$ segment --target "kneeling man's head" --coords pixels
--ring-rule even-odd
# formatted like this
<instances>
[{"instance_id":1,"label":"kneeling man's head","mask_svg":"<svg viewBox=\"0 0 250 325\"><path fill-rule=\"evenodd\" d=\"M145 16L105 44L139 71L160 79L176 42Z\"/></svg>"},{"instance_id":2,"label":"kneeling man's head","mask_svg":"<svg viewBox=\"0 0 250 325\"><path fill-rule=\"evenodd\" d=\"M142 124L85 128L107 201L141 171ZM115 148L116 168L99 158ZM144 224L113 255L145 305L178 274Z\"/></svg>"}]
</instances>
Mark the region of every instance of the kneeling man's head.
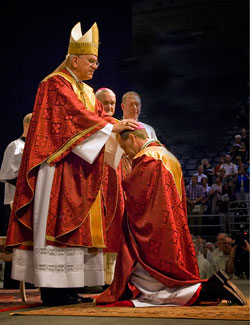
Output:
<instances>
[{"instance_id":1,"label":"kneeling man's head","mask_svg":"<svg viewBox=\"0 0 250 325\"><path fill-rule=\"evenodd\" d=\"M139 124L139 128L135 130L127 130L122 132L117 136L119 144L126 154L132 158L140 151L142 147L149 139L148 135L145 129L140 125Z\"/></svg>"}]
</instances>

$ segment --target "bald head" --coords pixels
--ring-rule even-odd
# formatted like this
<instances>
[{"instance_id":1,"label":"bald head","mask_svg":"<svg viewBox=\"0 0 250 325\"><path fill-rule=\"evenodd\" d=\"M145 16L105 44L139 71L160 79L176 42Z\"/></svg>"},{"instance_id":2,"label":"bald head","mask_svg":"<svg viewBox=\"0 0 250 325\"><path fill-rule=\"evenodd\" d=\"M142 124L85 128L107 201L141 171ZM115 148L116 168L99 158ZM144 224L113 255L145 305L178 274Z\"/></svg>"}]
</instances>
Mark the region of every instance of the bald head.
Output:
<instances>
[{"instance_id":1,"label":"bald head","mask_svg":"<svg viewBox=\"0 0 250 325\"><path fill-rule=\"evenodd\" d=\"M111 89L107 88L102 88L98 90L97 91L95 94L96 98L101 102L104 108L104 109L108 116L113 116L115 111L116 101L116 96L114 92Z\"/></svg>"}]
</instances>

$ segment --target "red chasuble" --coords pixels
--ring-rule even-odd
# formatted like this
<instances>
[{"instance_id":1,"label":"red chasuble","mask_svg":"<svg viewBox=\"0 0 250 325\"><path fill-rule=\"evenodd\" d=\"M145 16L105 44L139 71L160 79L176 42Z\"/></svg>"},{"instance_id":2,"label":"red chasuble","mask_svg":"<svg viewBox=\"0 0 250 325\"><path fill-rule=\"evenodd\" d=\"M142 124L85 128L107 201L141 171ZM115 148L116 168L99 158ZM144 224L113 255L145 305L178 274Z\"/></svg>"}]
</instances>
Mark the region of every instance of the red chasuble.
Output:
<instances>
[{"instance_id":1,"label":"red chasuble","mask_svg":"<svg viewBox=\"0 0 250 325\"><path fill-rule=\"evenodd\" d=\"M48 244L62 246L74 245L72 246L105 247L105 226L103 216L98 210L101 206L100 197L100 190L103 174L104 156L103 149L92 165L88 163L73 153L71 149L101 129L109 122L114 124L115 120L106 116L102 106L95 98L92 88L83 83L78 83L65 71L51 74L40 83L36 96L32 118L27 137L16 188L16 192L7 237L6 246L17 246L21 248L32 249L33 235L33 213L34 193L40 164L46 162L55 167L55 171L51 194L48 216L46 238ZM96 242L95 238L99 235L103 237L102 243ZM94 204L95 211L91 213L90 209Z\"/></svg>"},{"instance_id":2,"label":"red chasuble","mask_svg":"<svg viewBox=\"0 0 250 325\"><path fill-rule=\"evenodd\" d=\"M121 161L116 170L111 167L107 164L105 164L103 181L102 184L102 191L104 200L105 214L105 219L107 242L107 247L103 252L118 252L121 234L121 225L125 207L124 196L122 186L122 164Z\"/></svg>"},{"instance_id":3,"label":"red chasuble","mask_svg":"<svg viewBox=\"0 0 250 325\"><path fill-rule=\"evenodd\" d=\"M188 226L184 183L180 164L176 158L162 146L152 143L136 155L133 160L132 171L123 182L123 187L126 194L126 204L127 216L123 221L123 233L117 259L114 279L110 287L97 298L97 304L104 304L113 303L120 300L128 300L137 296L139 292L129 280L135 266L138 261L149 274L168 287L175 287L198 283L203 281L199 278L199 272L192 240Z\"/></svg>"}]
</instances>

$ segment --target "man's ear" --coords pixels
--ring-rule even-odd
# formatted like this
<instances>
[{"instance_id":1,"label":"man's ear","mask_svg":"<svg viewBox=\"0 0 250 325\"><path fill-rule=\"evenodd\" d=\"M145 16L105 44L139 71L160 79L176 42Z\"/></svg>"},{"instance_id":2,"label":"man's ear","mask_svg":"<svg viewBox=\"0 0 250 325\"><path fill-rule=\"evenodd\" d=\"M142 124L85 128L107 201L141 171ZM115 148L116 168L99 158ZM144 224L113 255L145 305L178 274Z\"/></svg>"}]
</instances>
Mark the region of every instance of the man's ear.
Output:
<instances>
[{"instance_id":1,"label":"man's ear","mask_svg":"<svg viewBox=\"0 0 250 325\"><path fill-rule=\"evenodd\" d=\"M136 136L134 134L130 133L129 134L130 141L131 139L134 144L136 140Z\"/></svg>"},{"instance_id":2,"label":"man's ear","mask_svg":"<svg viewBox=\"0 0 250 325\"><path fill-rule=\"evenodd\" d=\"M78 57L77 56L73 56L72 59L71 64L72 64L74 68L76 68L78 63Z\"/></svg>"},{"instance_id":3,"label":"man's ear","mask_svg":"<svg viewBox=\"0 0 250 325\"><path fill-rule=\"evenodd\" d=\"M122 102L121 105L122 111L124 111L124 104Z\"/></svg>"}]
</instances>

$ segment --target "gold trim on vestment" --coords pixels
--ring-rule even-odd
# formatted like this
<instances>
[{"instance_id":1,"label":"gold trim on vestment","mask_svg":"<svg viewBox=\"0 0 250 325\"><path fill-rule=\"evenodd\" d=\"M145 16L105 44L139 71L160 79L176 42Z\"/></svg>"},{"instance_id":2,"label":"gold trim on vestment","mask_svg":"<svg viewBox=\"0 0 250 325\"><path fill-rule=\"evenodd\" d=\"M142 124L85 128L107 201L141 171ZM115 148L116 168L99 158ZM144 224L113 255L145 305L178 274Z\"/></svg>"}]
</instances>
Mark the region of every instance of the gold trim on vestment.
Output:
<instances>
[{"instance_id":1,"label":"gold trim on vestment","mask_svg":"<svg viewBox=\"0 0 250 325\"><path fill-rule=\"evenodd\" d=\"M80 101L83 102L87 109L93 112L95 111L95 102L96 98L92 88L88 85L86 83L82 82L77 83L75 79L67 74L62 72L55 72L48 75L45 79L44 77L43 81L47 81L50 78L58 75L64 78L69 82L70 82L75 93Z\"/></svg>"},{"instance_id":2,"label":"gold trim on vestment","mask_svg":"<svg viewBox=\"0 0 250 325\"><path fill-rule=\"evenodd\" d=\"M83 102L87 109L88 110L94 112L95 110L95 96L92 88L86 84L81 82L77 83L74 78L62 72L55 72L46 77L43 81L47 81L50 78L54 76L58 75L64 78L69 82L70 82L75 93L80 101ZM82 131L75 135L67 141L63 147L62 147L48 158L47 163L49 164L64 152L76 141L83 136L89 132L90 132L100 124L97 124L87 129Z\"/></svg>"},{"instance_id":3,"label":"gold trim on vestment","mask_svg":"<svg viewBox=\"0 0 250 325\"><path fill-rule=\"evenodd\" d=\"M73 137L68 140L64 145L64 146L59 149L47 159L47 163L49 164L54 160L68 149L74 143L81 138L81 137L95 129L100 123L97 124L87 129L80 132Z\"/></svg>"},{"instance_id":4,"label":"gold trim on vestment","mask_svg":"<svg viewBox=\"0 0 250 325\"><path fill-rule=\"evenodd\" d=\"M136 155L133 159L135 159L144 155L151 157L157 160L161 160L162 161L164 166L172 175L179 195L181 202L182 200L182 173L181 166L179 162L174 155L169 152L165 147L151 146L145 148L138 153Z\"/></svg>"},{"instance_id":5,"label":"gold trim on vestment","mask_svg":"<svg viewBox=\"0 0 250 325\"><path fill-rule=\"evenodd\" d=\"M101 198L100 189L96 198L96 199L91 208L89 212L90 220L90 225L92 242L94 247L100 248L104 248L106 247L104 241L103 232L102 217Z\"/></svg>"}]
</instances>

